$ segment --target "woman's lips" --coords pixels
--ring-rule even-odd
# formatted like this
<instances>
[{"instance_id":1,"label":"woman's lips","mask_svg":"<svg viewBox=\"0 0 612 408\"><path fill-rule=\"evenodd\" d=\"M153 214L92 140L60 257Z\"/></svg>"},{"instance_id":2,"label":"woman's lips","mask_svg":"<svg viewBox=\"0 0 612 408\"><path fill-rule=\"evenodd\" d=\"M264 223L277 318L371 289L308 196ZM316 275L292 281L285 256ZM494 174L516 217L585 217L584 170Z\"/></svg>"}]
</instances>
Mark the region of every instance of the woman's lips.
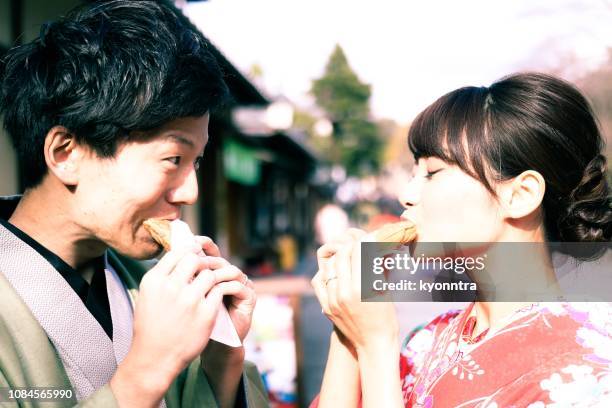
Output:
<instances>
[{"instance_id":1,"label":"woman's lips","mask_svg":"<svg viewBox=\"0 0 612 408\"><path fill-rule=\"evenodd\" d=\"M417 226L417 223L415 221L415 217L411 216L408 212L409 211L404 211L401 215L400 217L402 220L410 222L416 226Z\"/></svg>"}]
</instances>

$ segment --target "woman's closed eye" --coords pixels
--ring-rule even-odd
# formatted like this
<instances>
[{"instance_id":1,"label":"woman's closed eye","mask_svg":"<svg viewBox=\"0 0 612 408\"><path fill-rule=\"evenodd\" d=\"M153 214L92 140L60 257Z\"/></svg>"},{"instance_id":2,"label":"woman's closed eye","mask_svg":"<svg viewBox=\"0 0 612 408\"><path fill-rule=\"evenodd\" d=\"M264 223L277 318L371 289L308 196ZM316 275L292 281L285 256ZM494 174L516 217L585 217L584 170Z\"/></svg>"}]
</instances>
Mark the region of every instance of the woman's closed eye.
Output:
<instances>
[{"instance_id":1,"label":"woman's closed eye","mask_svg":"<svg viewBox=\"0 0 612 408\"><path fill-rule=\"evenodd\" d=\"M426 179L431 179L433 176L434 175L444 169L441 169L443 168L432 171L427 171L426 175L425 176Z\"/></svg>"}]
</instances>

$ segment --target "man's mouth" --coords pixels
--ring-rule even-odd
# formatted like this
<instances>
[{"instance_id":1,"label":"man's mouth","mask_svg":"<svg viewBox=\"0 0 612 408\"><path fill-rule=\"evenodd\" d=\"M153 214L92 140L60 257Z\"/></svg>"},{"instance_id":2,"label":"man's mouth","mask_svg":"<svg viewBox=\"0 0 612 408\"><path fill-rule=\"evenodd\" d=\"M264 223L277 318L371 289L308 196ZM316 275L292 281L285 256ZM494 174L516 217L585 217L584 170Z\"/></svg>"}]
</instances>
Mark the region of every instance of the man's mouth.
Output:
<instances>
[{"instance_id":1,"label":"man's mouth","mask_svg":"<svg viewBox=\"0 0 612 408\"><path fill-rule=\"evenodd\" d=\"M164 215L148 217L145 219L155 219L162 220L173 221L180 218L180 214L172 214L170 215Z\"/></svg>"}]
</instances>

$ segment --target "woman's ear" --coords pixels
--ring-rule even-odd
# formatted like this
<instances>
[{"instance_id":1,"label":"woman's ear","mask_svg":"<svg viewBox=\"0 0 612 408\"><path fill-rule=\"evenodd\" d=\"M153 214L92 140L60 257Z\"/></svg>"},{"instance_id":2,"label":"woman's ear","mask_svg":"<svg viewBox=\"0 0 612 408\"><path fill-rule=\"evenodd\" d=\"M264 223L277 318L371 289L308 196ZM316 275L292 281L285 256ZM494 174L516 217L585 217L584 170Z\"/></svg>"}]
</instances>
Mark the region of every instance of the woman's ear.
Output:
<instances>
[{"instance_id":1,"label":"woman's ear","mask_svg":"<svg viewBox=\"0 0 612 408\"><path fill-rule=\"evenodd\" d=\"M64 184L68 186L75 186L78 182L78 171L79 160L82 154L80 147L76 142L74 135L67 129L61 126L55 126L50 129L45 138L44 151L45 160L50 173L52 174Z\"/></svg>"},{"instance_id":2,"label":"woman's ear","mask_svg":"<svg viewBox=\"0 0 612 408\"><path fill-rule=\"evenodd\" d=\"M504 209L506 215L511 218L517 219L529 215L538 209L542 203L545 191L545 180L539 172L531 170L526 170L511 180L501 185L498 196Z\"/></svg>"}]
</instances>

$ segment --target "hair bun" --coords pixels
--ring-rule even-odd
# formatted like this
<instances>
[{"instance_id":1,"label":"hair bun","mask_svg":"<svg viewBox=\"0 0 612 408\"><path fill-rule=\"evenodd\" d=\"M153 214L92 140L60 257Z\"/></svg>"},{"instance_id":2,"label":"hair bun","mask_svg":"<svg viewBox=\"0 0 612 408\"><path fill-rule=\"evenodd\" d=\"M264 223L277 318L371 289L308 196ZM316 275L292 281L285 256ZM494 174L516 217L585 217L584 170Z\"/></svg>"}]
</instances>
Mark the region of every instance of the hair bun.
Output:
<instances>
[{"instance_id":1,"label":"hair bun","mask_svg":"<svg viewBox=\"0 0 612 408\"><path fill-rule=\"evenodd\" d=\"M609 242L611 238L612 226L612 207L606 175L606 158L600 154L591 160L585 169L581 180L577 187L570 193L565 214L559 221L559 230L563 241L574 242Z\"/></svg>"}]
</instances>

